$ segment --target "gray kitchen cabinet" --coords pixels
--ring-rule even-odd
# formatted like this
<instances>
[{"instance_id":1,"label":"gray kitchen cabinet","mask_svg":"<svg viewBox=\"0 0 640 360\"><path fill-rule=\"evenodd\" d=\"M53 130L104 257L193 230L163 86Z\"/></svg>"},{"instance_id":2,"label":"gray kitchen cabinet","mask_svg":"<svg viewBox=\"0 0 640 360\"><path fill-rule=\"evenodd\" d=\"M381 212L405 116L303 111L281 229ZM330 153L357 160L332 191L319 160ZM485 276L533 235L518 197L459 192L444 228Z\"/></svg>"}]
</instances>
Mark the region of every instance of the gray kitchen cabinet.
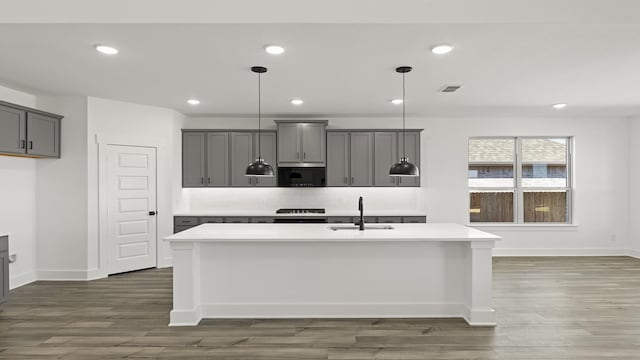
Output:
<instances>
[{"instance_id":1,"label":"gray kitchen cabinet","mask_svg":"<svg viewBox=\"0 0 640 360\"><path fill-rule=\"evenodd\" d=\"M378 218L378 222L381 223L401 223L403 222L403 218L400 216L379 216Z\"/></svg>"},{"instance_id":2,"label":"gray kitchen cabinet","mask_svg":"<svg viewBox=\"0 0 640 360\"><path fill-rule=\"evenodd\" d=\"M373 186L374 152L374 138L372 132L367 132L356 131L352 132L327 132L327 186Z\"/></svg>"},{"instance_id":3,"label":"gray kitchen cabinet","mask_svg":"<svg viewBox=\"0 0 640 360\"><path fill-rule=\"evenodd\" d=\"M420 155L420 132L414 131L406 131L406 149L403 148L404 144L404 137L402 132L398 132L399 145L398 152L400 157L403 156L404 150L406 150L406 156L408 157L408 161L416 165L420 171L422 171ZM415 177L396 177L398 185L404 187L420 186L420 176Z\"/></svg>"},{"instance_id":4,"label":"gray kitchen cabinet","mask_svg":"<svg viewBox=\"0 0 640 360\"><path fill-rule=\"evenodd\" d=\"M253 223L273 223L274 221L274 217L251 217L250 222Z\"/></svg>"},{"instance_id":5,"label":"gray kitchen cabinet","mask_svg":"<svg viewBox=\"0 0 640 360\"><path fill-rule=\"evenodd\" d=\"M197 225L177 225L175 226L174 227L174 233L178 233L191 228Z\"/></svg>"},{"instance_id":6,"label":"gray kitchen cabinet","mask_svg":"<svg viewBox=\"0 0 640 360\"><path fill-rule=\"evenodd\" d=\"M374 216L365 216L364 219L365 224L370 223L376 223L378 222L378 218ZM359 216L356 216L352 218L352 222L355 224L360 222L360 220Z\"/></svg>"},{"instance_id":7,"label":"gray kitchen cabinet","mask_svg":"<svg viewBox=\"0 0 640 360\"><path fill-rule=\"evenodd\" d=\"M404 216L403 219L403 223L426 223L426 216Z\"/></svg>"},{"instance_id":8,"label":"gray kitchen cabinet","mask_svg":"<svg viewBox=\"0 0 640 360\"><path fill-rule=\"evenodd\" d=\"M224 223L249 223L249 217L224 217Z\"/></svg>"},{"instance_id":9,"label":"gray kitchen cabinet","mask_svg":"<svg viewBox=\"0 0 640 360\"><path fill-rule=\"evenodd\" d=\"M0 239L0 304L1 304L7 301L9 293L9 264L8 241L8 236L2 236Z\"/></svg>"},{"instance_id":10,"label":"gray kitchen cabinet","mask_svg":"<svg viewBox=\"0 0 640 360\"><path fill-rule=\"evenodd\" d=\"M229 134L225 132L211 132L206 134L206 146L207 150L206 155L207 172L206 186L229 186L229 167Z\"/></svg>"},{"instance_id":11,"label":"gray kitchen cabinet","mask_svg":"<svg viewBox=\"0 0 640 360\"><path fill-rule=\"evenodd\" d=\"M46 157L52 157L56 158L60 157L60 118L27 112L27 154Z\"/></svg>"},{"instance_id":12,"label":"gray kitchen cabinet","mask_svg":"<svg viewBox=\"0 0 640 360\"><path fill-rule=\"evenodd\" d=\"M284 123L278 125L278 163L297 163L301 161L300 155L301 143L301 139L299 135L299 128L297 123Z\"/></svg>"},{"instance_id":13,"label":"gray kitchen cabinet","mask_svg":"<svg viewBox=\"0 0 640 360\"><path fill-rule=\"evenodd\" d=\"M283 166L295 166L302 164L321 166L326 163L326 128L328 121L324 120L316 120L300 122L296 121L281 120L277 120L278 130L278 155L277 164Z\"/></svg>"},{"instance_id":14,"label":"gray kitchen cabinet","mask_svg":"<svg viewBox=\"0 0 640 360\"><path fill-rule=\"evenodd\" d=\"M22 110L0 105L0 152L4 153L19 154L26 154L26 112Z\"/></svg>"},{"instance_id":15,"label":"gray kitchen cabinet","mask_svg":"<svg viewBox=\"0 0 640 360\"><path fill-rule=\"evenodd\" d=\"M235 132L230 134L231 142L231 185L237 187L242 187L253 186L254 178L245 175L248 166L254 159L253 134L248 132Z\"/></svg>"},{"instance_id":16,"label":"gray kitchen cabinet","mask_svg":"<svg viewBox=\"0 0 640 360\"><path fill-rule=\"evenodd\" d=\"M353 218L348 216L331 216L329 217L328 218L328 223L351 223L353 222Z\"/></svg>"},{"instance_id":17,"label":"gray kitchen cabinet","mask_svg":"<svg viewBox=\"0 0 640 360\"><path fill-rule=\"evenodd\" d=\"M333 187L340 186L350 186L350 174L349 163L350 159L349 148L349 132L329 132L327 135L327 165L326 170L327 182L327 186Z\"/></svg>"},{"instance_id":18,"label":"gray kitchen cabinet","mask_svg":"<svg viewBox=\"0 0 640 360\"><path fill-rule=\"evenodd\" d=\"M206 146L206 133L194 132L184 132L182 138L182 187L201 187L208 186L205 184L206 166L206 154L205 150Z\"/></svg>"},{"instance_id":19,"label":"gray kitchen cabinet","mask_svg":"<svg viewBox=\"0 0 640 360\"><path fill-rule=\"evenodd\" d=\"M258 133L254 133L254 159L257 158L260 152L266 163L272 166L274 170L274 177L254 177L253 180L254 185L260 187L275 187L277 184L277 163L276 159L277 137L275 132L260 132L260 141L261 153L259 150L258 145Z\"/></svg>"},{"instance_id":20,"label":"gray kitchen cabinet","mask_svg":"<svg viewBox=\"0 0 640 360\"><path fill-rule=\"evenodd\" d=\"M198 217L194 216L178 216L174 217L174 226L181 226L190 225L194 226L199 224L199 222Z\"/></svg>"},{"instance_id":21,"label":"gray kitchen cabinet","mask_svg":"<svg viewBox=\"0 0 640 360\"><path fill-rule=\"evenodd\" d=\"M375 145L374 156L375 162L374 169L375 167L374 183L376 187L397 186L397 178L389 175L389 170L393 164L399 161L398 152L398 143L397 132L375 132L374 138L375 140Z\"/></svg>"},{"instance_id":22,"label":"gray kitchen cabinet","mask_svg":"<svg viewBox=\"0 0 640 360\"><path fill-rule=\"evenodd\" d=\"M223 217L199 217L198 222L198 224L215 223L223 223Z\"/></svg>"},{"instance_id":23,"label":"gray kitchen cabinet","mask_svg":"<svg viewBox=\"0 0 640 360\"><path fill-rule=\"evenodd\" d=\"M369 132L350 132L350 186L373 186L374 182L373 176L374 162L374 140L373 133Z\"/></svg>"}]
</instances>

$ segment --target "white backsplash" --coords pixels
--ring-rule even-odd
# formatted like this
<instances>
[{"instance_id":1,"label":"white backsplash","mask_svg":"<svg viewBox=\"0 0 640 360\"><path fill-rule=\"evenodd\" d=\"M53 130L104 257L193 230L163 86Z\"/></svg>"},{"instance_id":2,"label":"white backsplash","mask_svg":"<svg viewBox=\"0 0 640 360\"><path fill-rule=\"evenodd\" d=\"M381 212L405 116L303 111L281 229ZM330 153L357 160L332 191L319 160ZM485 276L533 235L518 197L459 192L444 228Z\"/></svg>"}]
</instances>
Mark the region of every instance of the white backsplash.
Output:
<instances>
[{"instance_id":1,"label":"white backsplash","mask_svg":"<svg viewBox=\"0 0 640 360\"><path fill-rule=\"evenodd\" d=\"M372 188L224 188L189 188L183 189L177 212L264 210L274 210L280 208L324 208L330 211L353 210L357 209L358 196L364 196L366 210L403 211L423 211L427 208L424 203L425 195L424 188Z\"/></svg>"}]
</instances>

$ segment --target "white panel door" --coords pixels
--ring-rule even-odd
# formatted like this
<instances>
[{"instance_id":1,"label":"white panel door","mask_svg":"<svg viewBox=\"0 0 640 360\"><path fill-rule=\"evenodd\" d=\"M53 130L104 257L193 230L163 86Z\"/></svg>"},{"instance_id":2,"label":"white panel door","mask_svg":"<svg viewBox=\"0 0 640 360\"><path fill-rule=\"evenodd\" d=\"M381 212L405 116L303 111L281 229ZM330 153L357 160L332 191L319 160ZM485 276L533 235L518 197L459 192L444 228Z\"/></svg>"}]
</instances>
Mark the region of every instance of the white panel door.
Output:
<instances>
[{"instance_id":1,"label":"white panel door","mask_svg":"<svg viewBox=\"0 0 640 360\"><path fill-rule=\"evenodd\" d=\"M107 175L108 187L107 191L108 213L108 273L112 274L147 268L156 267L156 216L152 215L156 210L156 149L147 147L109 145L107 155Z\"/></svg>"}]
</instances>

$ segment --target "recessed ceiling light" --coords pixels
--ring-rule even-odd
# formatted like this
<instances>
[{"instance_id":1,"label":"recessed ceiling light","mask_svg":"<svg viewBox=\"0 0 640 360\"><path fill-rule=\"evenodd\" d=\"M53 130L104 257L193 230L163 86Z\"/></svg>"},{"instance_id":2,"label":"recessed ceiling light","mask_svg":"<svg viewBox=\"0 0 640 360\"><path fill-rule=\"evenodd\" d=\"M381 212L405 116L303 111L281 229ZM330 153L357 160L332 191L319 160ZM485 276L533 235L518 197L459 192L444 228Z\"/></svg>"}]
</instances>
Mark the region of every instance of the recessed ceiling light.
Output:
<instances>
[{"instance_id":1,"label":"recessed ceiling light","mask_svg":"<svg viewBox=\"0 0 640 360\"><path fill-rule=\"evenodd\" d=\"M285 52L285 50L283 47L276 45L269 45L265 46L265 51L270 54L275 55L279 55Z\"/></svg>"},{"instance_id":2,"label":"recessed ceiling light","mask_svg":"<svg viewBox=\"0 0 640 360\"><path fill-rule=\"evenodd\" d=\"M439 55L446 54L453 50L453 45L447 44L439 44L441 45L437 45L431 48L432 53Z\"/></svg>"},{"instance_id":3,"label":"recessed ceiling light","mask_svg":"<svg viewBox=\"0 0 640 360\"><path fill-rule=\"evenodd\" d=\"M293 105L299 105L303 104L303 100L299 99L292 99L291 102Z\"/></svg>"},{"instance_id":4,"label":"recessed ceiling light","mask_svg":"<svg viewBox=\"0 0 640 360\"><path fill-rule=\"evenodd\" d=\"M568 105L565 103L556 103L558 104L553 104L552 107L556 109L562 109L566 107Z\"/></svg>"},{"instance_id":5,"label":"recessed ceiling light","mask_svg":"<svg viewBox=\"0 0 640 360\"><path fill-rule=\"evenodd\" d=\"M187 102L188 104L193 105L199 105L200 103L200 101L196 99L188 99Z\"/></svg>"},{"instance_id":6,"label":"recessed ceiling light","mask_svg":"<svg viewBox=\"0 0 640 360\"><path fill-rule=\"evenodd\" d=\"M118 50L115 48L109 46L103 45L96 45L95 48L97 51L103 54L109 55L113 55L118 54Z\"/></svg>"},{"instance_id":7,"label":"recessed ceiling light","mask_svg":"<svg viewBox=\"0 0 640 360\"><path fill-rule=\"evenodd\" d=\"M394 99L390 101L392 102L391 103L395 105L399 105L403 103L403 100L401 99Z\"/></svg>"}]
</instances>

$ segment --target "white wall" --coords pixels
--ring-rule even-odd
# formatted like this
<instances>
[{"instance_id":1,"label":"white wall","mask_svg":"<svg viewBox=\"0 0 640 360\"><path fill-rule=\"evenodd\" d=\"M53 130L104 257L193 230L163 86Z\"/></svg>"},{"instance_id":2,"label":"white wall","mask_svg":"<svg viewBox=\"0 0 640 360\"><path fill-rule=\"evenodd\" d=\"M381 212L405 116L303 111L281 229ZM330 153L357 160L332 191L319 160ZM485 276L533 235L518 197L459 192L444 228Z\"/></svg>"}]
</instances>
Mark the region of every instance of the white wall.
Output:
<instances>
[{"instance_id":1,"label":"white wall","mask_svg":"<svg viewBox=\"0 0 640 360\"><path fill-rule=\"evenodd\" d=\"M64 116L61 125L61 159L37 159L37 243L38 279L43 280L51 279L60 280L82 280L87 278L87 226L88 222L87 209L87 97L38 96L38 108Z\"/></svg>"},{"instance_id":2,"label":"white wall","mask_svg":"<svg viewBox=\"0 0 640 360\"><path fill-rule=\"evenodd\" d=\"M173 233L173 223L172 214L174 201L180 185L180 151L176 154L175 149L180 147L180 128L182 127L183 115L169 109L141 105L123 102L89 97L88 101L89 137L88 153L89 165L88 169L89 179L88 184L89 204L88 267L92 271L100 267L104 268L100 262L98 222L99 211L98 192L98 145L95 139L118 139L117 143L121 145L135 145L143 142L157 145L157 184L158 238L161 239ZM159 256L159 266L169 266L171 257L168 245L162 240L158 248Z\"/></svg>"},{"instance_id":3,"label":"white wall","mask_svg":"<svg viewBox=\"0 0 640 360\"><path fill-rule=\"evenodd\" d=\"M179 210L224 209L255 206L274 209L285 205L300 206L305 204L322 206L335 209L344 207L351 210L359 193L365 195L369 210L411 210L426 211L430 222L468 223L467 154L467 139L472 136L575 136L575 166L574 217L577 227L532 227L486 228L504 238L497 246L496 254L529 255L555 255L620 254L628 247L628 190L629 179L628 162L629 156L628 121L624 119L566 118L522 118L461 118L407 119L407 128L425 128L422 137L422 189L360 189L354 188L302 189L183 189ZM186 128L214 128L225 129L256 128L256 119L189 118ZM329 120L329 128L398 128L401 124L398 119L378 118L368 119L343 118ZM266 120L264 128L274 128L273 122Z\"/></svg>"},{"instance_id":4,"label":"white wall","mask_svg":"<svg viewBox=\"0 0 640 360\"><path fill-rule=\"evenodd\" d=\"M630 242L629 246L635 256L640 258L640 140L640 117L629 120L629 140L630 150L629 167L630 171L629 194L629 222Z\"/></svg>"},{"instance_id":5,"label":"white wall","mask_svg":"<svg viewBox=\"0 0 640 360\"><path fill-rule=\"evenodd\" d=\"M36 165L37 159L0 156L0 198L3 204L0 208L0 235L9 234L9 253L17 255L17 261L10 265L10 287L14 288L35 280L36 276ZM36 96L23 92L0 86L0 100L29 107L36 107Z\"/></svg>"}]
</instances>

